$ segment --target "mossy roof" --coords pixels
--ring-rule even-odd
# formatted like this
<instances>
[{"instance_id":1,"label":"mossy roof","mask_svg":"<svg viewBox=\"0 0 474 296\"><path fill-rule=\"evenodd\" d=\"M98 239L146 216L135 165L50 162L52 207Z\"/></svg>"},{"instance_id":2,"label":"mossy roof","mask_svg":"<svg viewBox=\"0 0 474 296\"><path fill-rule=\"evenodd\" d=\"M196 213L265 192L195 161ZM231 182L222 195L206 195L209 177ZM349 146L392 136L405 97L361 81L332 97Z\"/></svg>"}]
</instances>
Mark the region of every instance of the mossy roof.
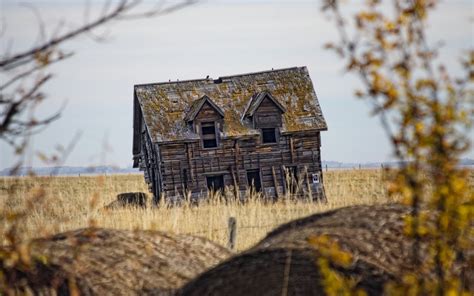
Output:
<instances>
[{"instance_id":1,"label":"mossy roof","mask_svg":"<svg viewBox=\"0 0 474 296\"><path fill-rule=\"evenodd\" d=\"M199 138L190 128L185 119L189 117L200 101L206 96L224 113L224 123L222 137L239 136L259 133L250 127L250 123L243 119L243 114L247 110L252 99L256 94L267 92L284 108L282 132L287 132L309 130L327 130L327 125L321 110L313 85L306 67L296 67L283 69L221 77L217 79L203 79L135 85L134 91L140 105L146 126L153 141L158 142Z\"/></svg>"}]
</instances>

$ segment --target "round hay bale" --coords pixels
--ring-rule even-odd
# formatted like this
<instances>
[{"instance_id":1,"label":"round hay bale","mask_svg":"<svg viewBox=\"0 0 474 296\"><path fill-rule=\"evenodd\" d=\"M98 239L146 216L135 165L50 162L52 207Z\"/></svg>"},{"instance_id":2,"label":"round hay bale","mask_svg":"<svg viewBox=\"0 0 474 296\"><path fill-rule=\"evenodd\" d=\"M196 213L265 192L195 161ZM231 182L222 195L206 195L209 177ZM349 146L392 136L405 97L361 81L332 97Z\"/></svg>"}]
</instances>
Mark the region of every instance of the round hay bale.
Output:
<instances>
[{"instance_id":1,"label":"round hay bale","mask_svg":"<svg viewBox=\"0 0 474 296\"><path fill-rule=\"evenodd\" d=\"M147 200L147 196L145 193L141 192L129 192L127 193L122 193L117 195L117 200L122 202L125 204L134 205L142 207L146 207Z\"/></svg>"},{"instance_id":2,"label":"round hay bale","mask_svg":"<svg viewBox=\"0 0 474 296\"><path fill-rule=\"evenodd\" d=\"M352 254L352 263L345 267L332 264L332 268L343 274L356 280L356 286L365 290L371 295L382 295L384 286L388 281L397 281L408 272L416 270L417 266L413 265L411 253L414 241L403 234L404 220L411 208L397 204L362 206L352 206L314 215L285 224L271 232L253 248L222 263L201 275L186 285L179 291L179 295L325 295L317 262L320 254L317 246L309 242L310 238L323 235L338 243L341 249ZM427 250L426 242L421 241L421 254Z\"/></svg>"},{"instance_id":3,"label":"round hay bale","mask_svg":"<svg viewBox=\"0 0 474 296\"><path fill-rule=\"evenodd\" d=\"M121 202L124 206L134 206L139 207L146 208L147 204L147 200L148 198L146 194L142 192L130 192L126 193L122 193L117 195L117 201Z\"/></svg>"},{"instance_id":4,"label":"round hay bale","mask_svg":"<svg viewBox=\"0 0 474 296\"><path fill-rule=\"evenodd\" d=\"M187 235L174 235L153 231L136 231L87 228L55 235L47 238L34 240L31 244L31 256L45 263L35 267L29 274L23 275L23 282L31 290L38 294L49 294L44 291L56 290L61 294L70 294L71 289L76 289L82 295L140 295L150 293L165 295L173 293L179 287L200 273L229 257L230 251L206 239ZM39 274L43 274L42 278L35 278Z\"/></svg>"},{"instance_id":5,"label":"round hay bale","mask_svg":"<svg viewBox=\"0 0 474 296\"><path fill-rule=\"evenodd\" d=\"M142 192L127 192L129 193L124 193L118 194L116 200L112 202L105 206L104 205L104 209L110 210L111 209L116 209L128 207L147 208L147 204L148 198L146 194Z\"/></svg>"}]
</instances>

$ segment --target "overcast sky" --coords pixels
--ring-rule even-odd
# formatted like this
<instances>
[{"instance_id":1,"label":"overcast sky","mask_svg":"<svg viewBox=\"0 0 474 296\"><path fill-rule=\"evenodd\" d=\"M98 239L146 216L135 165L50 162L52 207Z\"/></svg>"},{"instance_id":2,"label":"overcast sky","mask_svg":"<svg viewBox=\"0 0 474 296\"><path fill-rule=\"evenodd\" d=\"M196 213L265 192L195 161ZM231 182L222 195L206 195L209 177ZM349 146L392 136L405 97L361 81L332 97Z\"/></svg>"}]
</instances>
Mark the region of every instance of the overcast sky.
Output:
<instances>
[{"instance_id":1,"label":"overcast sky","mask_svg":"<svg viewBox=\"0 0 474 296\"><path fill-rule=\"evenodd\" d=\"M355 78L343 72L341 63L334 54L323 49L326 42L335 40L337 36L333 25L320 13L320 1L210 1L158 18L115 23L97 31L97 35L107 32L108 41L99 43L86 36L65 44L65 49L74 49L76 56L50 68L55 78L44 87L49 98L43 103L42 112L54 112L65 103L66 107L61 118L33 139L30 154L52 151L57 144L68 144L78 131L83 134L65 165L84 166L106 164L124 167L132 165L132 119L133 85L142 83L212 77L296 66L308 66L329 130L322 134L322 160L353 162L371 162L391 160L391 150L377 119L370 117L370 109L366 103L354 98L353 91L359 84ZM70 24L80 24L84 15L85 1L0 1L0 14L7 25L7 32L0 40L0 51L11 45L13 49L26 49L32 45L37 35L38 25L30 9L23 7L20 3L32 3L37 7L51 32L60 20L65 20ZM432 16L429 29L431 42L445 40L441 58L453 72L460 71L457 63L460 52L474 46L473 1L444 1ZM8 145L0 142L0 169L13 165L15 157ZM40 161L31 156L30 165L43 166ZM92 5L92 12L98 13L98 6ZM466 157L474 158L472 148Z\"/></svg>"}]
</instances>

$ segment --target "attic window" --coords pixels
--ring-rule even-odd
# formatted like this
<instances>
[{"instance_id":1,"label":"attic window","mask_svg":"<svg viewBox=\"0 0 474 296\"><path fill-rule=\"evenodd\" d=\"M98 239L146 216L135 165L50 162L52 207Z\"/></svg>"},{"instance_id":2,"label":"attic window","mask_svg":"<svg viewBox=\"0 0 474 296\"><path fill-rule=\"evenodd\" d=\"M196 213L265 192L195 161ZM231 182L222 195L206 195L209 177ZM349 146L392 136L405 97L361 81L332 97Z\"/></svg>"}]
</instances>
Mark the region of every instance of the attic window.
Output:
<instances>
[{"instance_id":1,"label":"attic window","mask_svg":"<svg viewBox=\"0 0 474 296\"><path fill-rule=\"evenodd\" d=\"M262 128L262 143L276 143L276 129L274 128Z\"/></svg>"},{"instance_id":2,"label":"attic window","mask_svg":"<svg viewBox=\"0 0 474 296\"><path fill-rule=\"evenodd\" d=\"M201 125L201 132L202 138L203 148L213 148L217 147L217 138L216 133L215 122L203 122Z\"/></svg>"}]
</instances>

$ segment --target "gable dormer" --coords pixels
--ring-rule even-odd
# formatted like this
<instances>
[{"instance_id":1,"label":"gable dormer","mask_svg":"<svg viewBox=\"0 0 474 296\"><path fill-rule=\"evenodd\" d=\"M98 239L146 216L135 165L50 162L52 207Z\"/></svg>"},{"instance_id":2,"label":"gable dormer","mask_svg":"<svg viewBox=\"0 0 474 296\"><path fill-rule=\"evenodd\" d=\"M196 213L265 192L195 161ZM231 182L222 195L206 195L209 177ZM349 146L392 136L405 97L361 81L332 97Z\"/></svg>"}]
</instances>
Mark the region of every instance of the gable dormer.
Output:
<instances>
[{"instance_id":1,"label":"gable dormer","mask_svg":"<svg viewBox=\"0 0 474 296\"><path fill-rule=\"evenodd\" d=\"M282 126L282 114L286 111L284 107L268 92L259 92L252 97L244 114L244 119L247 118L251 120L254 129L271 128L278 128Z\"/></svg>"},{"instance_id":2,"label":"gable dormer","mask_svg":"<svg viewBox=\"0 0 474 296\"><path fill-rule=\"evenodd\" d=\"M214 103L208 96L205 95L199 99L194 101L191 105L190 109L188 111L185 115L184 120L188 123L198 120L198 121L202 119L209 118L221 119L224 117L224 113L221 108Z\"/></svg>"},{"instance_id":3,"label":"gable dormer","mask_svg":"<svg viewBox=\"0 0 474 296\"><path fill-rule=\"evenodd\" d=\"M193 102L189 110L186 114L184 119L188 125L192 128L195 133L199 134L202 141L203 148L214 148L218 146L219 140L219 132L222 128L224 113L208 96L203 96L203 97Z\"/></svg>"},{"instance_id":4,"label":"gable dormer","mask_svg":"<svg viewBox=\"0 0 474 296\"><path fill-rule=\"evenodd\" d=\"M248 105L243 118L247 118L251 120L253 128L258 129L261 134L261 142L264 144L277 143L279 136L279 130L282 126L282 114L287 110L268 92L260 92L253 96Z\"/></svg>"}]
</instances>

